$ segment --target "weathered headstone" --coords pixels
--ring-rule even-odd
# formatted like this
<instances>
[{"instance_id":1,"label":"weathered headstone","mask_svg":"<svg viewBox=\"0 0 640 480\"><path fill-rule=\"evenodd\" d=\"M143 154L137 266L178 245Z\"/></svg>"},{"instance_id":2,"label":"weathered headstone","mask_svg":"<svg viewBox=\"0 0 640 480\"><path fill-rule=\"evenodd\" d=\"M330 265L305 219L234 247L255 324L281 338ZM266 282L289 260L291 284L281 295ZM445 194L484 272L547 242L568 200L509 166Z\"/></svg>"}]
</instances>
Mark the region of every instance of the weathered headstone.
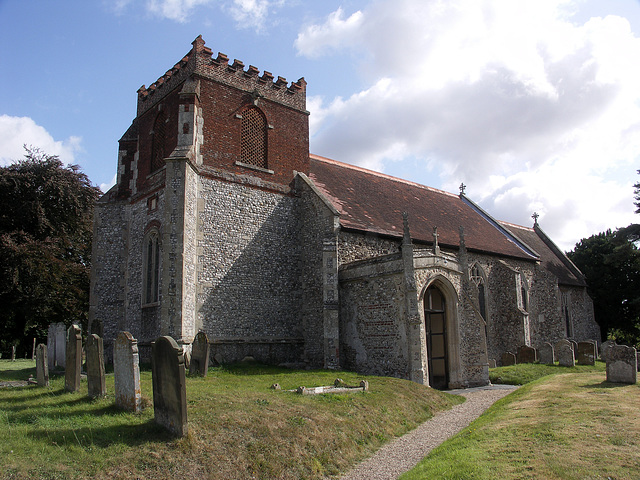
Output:
<instances>
[{"instance_id":1,"label":"weathered headstone","mask_svg":"<svg viewBox=\"0 0 640 480\"><path fill-rule=\"evenodd\" d=\"M510 352L504 352L501 357L501 365L504 366L515 365L516 363L516 355Z\"/></svg>"},{"instance_id":2,"label":"weathered headstone","mask_svg":"<svg viewBox=\"0 0 640 480\"><path fill-rule=\"evenodd\" d=\"M124 331L119 333L114 344L114 378L115 400L117 406L130 411L139 412L141 408L141 397L138 348L137 341L129 332Z\"/></svg>"},{"instance_id":3,"label":"weathered headstone","mask_svg":"<svg viewBox=\"0 0 640 480\"><path fill-rule=\"evenodd\" d=\"M538 352L539 361L541 364L552 365L554 364L554 349L550 342L545 342L539 347Z\"/></svg>"},{"instance_id":4,"label":"weathered headstone","mask_svg":"<svg viewBox=\"0 0 640 480\"><path fill-rule=\"evenodd\" d=\"M86 349L87 381L88 383L88 396L92 398L101 397L106 394L104 355L103 339L95 334L87 336Z\"/></svg>"},{"instance_id":5,"label":"weathered headstone","mask_svg":"<svg viewBox=\"0 0 640 480\"><path fill-rule=\"evenodd\" d=\"M577 359L577 349L578 345L576 341L572 340L568 340L571 342L573 348L574 356L574 360Z\"/></svg>"},{"instance_id":6,"label":"weathered headstone","mask_svg":"<svg viewBox=\"0 0 640 480\"><path fill-rule=\"evenodd\" d=\"M11 361L14 362L15 362L16 352L16 345L12 345Z\"/></svg>"},{"instance_id":7,"label":"weathered headstone","mask_svg":"<svg viewBox=\"0 0 640 480\"><path fill-rule=\"evenodd\" d=\"M607 353L609 348L612 346L616 345L616 342L612 340L606 340L608 341L602 343L600 347L600 358L604 361L606 362Z\"/></svg>"},{"instance_id":8,"label":"weathered headstone","mask_svg":"<svg viewBox=\"0 0 640 480\"><path fill-rule=\"evenodd\" d=\"M208 338L205 332L200 331L195 337L192 345L191 356L191 360L189 368L189 374L197 374L201 376L206 377L208 370L210 347Z\"/></svg>"},{"instance_id":9,"label":"weathered headstone","mask_svg":"<svg viewBox=\"0 0 640 480\"><path fill-rule=\"evenodd\" d=\"M535 348L525 345L521 345L518 350L516 360L518 364L529 363L535 363L537 360L537 353Z\"/></svg>"},{"instance_id":10,"label":"weathered headstone","mask_svg":"<svg viewBox=\"0 0 640 480\"><path fill-rule=\"evenodd\" d=\"M489 368L496 368L497 364L495 359L488 359L488 362Z\"/></svg>"},{"instance_id":11,"label":"weathered headstone","mask_svg":"<svg viewBox=\"0 0 640 480\"><path fill-rule=\"evenodd\" d=\"M49 376L47 356L47 346L43 344L39 344L36 349L36 377L38 386L49 386Z\"/></svg>"},{"instance_id":12,"label":"weathered headstone","mask_svg":"<svg viewBox=\"0 0 640 480\"><path fill-rule=\"evenodd\" d=\"M155 421L176 435L183 436L188 433L186 398L186 376L183 350L172 337L162 336L155 341L152 346L152 375Z\"/></svg>"},{"instance_id":13,"label":"weathered headstone","mask_svg":"<svg viewBox=\"0 0 640 480\"><path fill-rule=\"evenodd\" d=\"M55 344L56 348L55 353L55 364L57 367L64 368L66 367L66 347L67 329L64 323L61 322L56 324L56 340Z\"/></svg>"},{"instance_id":14,"label":"weathered headstone","mask_svg":"<svg viewBox=\"0 0 640 480\"><path fill-rule=\"evenodd\" d=\"M637 363L637 371L640 372L640 352L638 352L636 353Z\"/></svg>"},{"instance_id":15,"label":"weathered headstone","mask_svg":"<svg viewBox=\"0 0 640 480\"><path fill-rule=\"evenodd\" d=\"M622 345L614 345L608 351L606 365L606 375L607 381L615 383L622 383L635 384L637 381L637 353L635 348Z\"/></svg>"},{"instance_id":16,"label":"weathered headstone","mask_svg":"<svg viewBox=\"0 0 640 480\"><path fill-rule=\"evenodd\" d=\"M80 387L82 360L82 344L81 329L76 325L71 325L67 331L66 351L65 362L65 390L69 392L75 392L79 391Z\"/></svg>"},{"instance_id":17,"label":"weathered headstone","mask_svg":"<svg viewBox=\"0 0 640 480\"><path fill-rule=\"evenodd\" d=\"M48 364L49 369L52 370L55 368L56 364L55 360L56 340L56 324L49 324L48 329L47 342Z\"/></svg>"},{"instance_id":18,"label":"weathered headstone","mask_svg":"<svg viewBox=\"0 0 640 480\"><path fill-rule=\"evenodd\" d=\"M577 363L580 365L595 365L596 355L596 346L594 342L589 341L587 342L579 342L578 344Z\"/></svg>"},{"instance_id":19,"label":"weathered headstone","mask_svg":"<svg viewBox=\"0 0 640 480\"><path fill-rule=\"evenodd\" d=\"M569 340L563 339L555 343L554 350L558 358L559 366L571 367L575 366L575 360L572 343Z\"/></svg>"}]
</instances>

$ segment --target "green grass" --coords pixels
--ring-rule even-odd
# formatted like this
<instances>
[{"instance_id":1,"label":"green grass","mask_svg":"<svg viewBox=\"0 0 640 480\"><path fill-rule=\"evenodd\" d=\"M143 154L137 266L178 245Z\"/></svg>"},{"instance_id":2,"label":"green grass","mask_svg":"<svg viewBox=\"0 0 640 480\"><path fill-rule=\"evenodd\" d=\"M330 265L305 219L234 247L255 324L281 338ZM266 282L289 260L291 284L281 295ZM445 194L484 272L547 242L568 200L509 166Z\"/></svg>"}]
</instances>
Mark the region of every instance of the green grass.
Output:
<instances>
[{"instance_id":1,"label":"green grass","mask_svg":"<svg viewBox=\"0 0 640 480\"><path fill-rule=\"evenodd\" d=\"M415 480L427 478L492 480L501 479L640 479L640 418L637 407L640 403L640 385L607 384L603 371L596 371L544 376L527 384L496 403L468 427L432 451L416 468L402 476L400 480ZM547 369L538 366L542 373Z\"/></svg>"},{"instance_id":2,"label":"green grass","mask_svg":"<svg viewBox=\"0 0 640 480\"><path fill-rule=\"evenodd\" d=\"M498 384L523 385L548 375L553 375L569 373L604 372L606 363L597 361L595 366L581 365L577 365L574 367L563 367L558 365L530 364L520 364L495 368L491 369L489 374L491 383Z\"/></svg>"},{"instance_id":3,"label":"green grass","mask_svg":"<svg viewBox=\"0 0 640 480\"><path fill-rule=\"evenodd\" d=\"M408 381L390 378L357 375L349 372L301 371L247 364L223 368L210 368L207 378L187 377L187 391L189 434L180 440L173 437L153 421L151 374L148 370L141 371L141 386L147 407L138 415L119 411L114 405L113 375L107 375L107 398L88 400L86 382L82 382L81 393L64 393L64 377L54 375L48 388L29 387L0 389L0 479L130 478L151 479L155 478L294 479L319 479L337 475L369 456L384 443L414 428L440 410L449 408L464 399L442 393ZM285 389L332 384L337 376L351 385L366 377L371 391L359 394L306 396L268 388L277 382ZM13 362L0 360L0 380L25 379L34 372L34 362L24 360Z\"/></svg>"}]
</instances>

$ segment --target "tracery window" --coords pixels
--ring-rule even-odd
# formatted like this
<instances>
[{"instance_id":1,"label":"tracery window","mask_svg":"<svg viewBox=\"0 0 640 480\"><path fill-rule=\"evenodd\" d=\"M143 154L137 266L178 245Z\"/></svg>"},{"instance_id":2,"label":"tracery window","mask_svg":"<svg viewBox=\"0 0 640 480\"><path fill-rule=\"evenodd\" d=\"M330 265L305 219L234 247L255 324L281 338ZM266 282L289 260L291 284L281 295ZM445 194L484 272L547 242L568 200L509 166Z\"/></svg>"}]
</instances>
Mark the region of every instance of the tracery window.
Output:
<instances>
[{"instance_id":1,"label":"tracery window","mask_svg":"<svg viewBox=\"0 0 640 480\"><path fill-rule=\"evenodd\" d=\"M251 107L242 112L241 141L241 162L250 165L267 169L267 134L268 126L265 118L261 111L256 107Z\"/></svg>"},{"instance_id":2,"label":"tracery window","mask_svg":"<svg viewBox=\"0 0 640 480\"><path fill-rule=\"evenodd\" d=\"M152 146L151 169L150 171L153 172L161 168L164 164L166 135L166 116L163 110L158 114L154 122L153 131Z\"/></svg>"},{"instance_id":3,"label":"tracery window","mask_svg":"<svg viewBox=\"0 0 640 480\"><path fill-rule=\"evenodd\" d=\"M143 304L152 304L158 302L159 278L160 257L159 246L159 236L157 230L154 229L145 235L143 246L144 244L143 260L144 264L143 273Z\"/></svg>"}]
</instances>

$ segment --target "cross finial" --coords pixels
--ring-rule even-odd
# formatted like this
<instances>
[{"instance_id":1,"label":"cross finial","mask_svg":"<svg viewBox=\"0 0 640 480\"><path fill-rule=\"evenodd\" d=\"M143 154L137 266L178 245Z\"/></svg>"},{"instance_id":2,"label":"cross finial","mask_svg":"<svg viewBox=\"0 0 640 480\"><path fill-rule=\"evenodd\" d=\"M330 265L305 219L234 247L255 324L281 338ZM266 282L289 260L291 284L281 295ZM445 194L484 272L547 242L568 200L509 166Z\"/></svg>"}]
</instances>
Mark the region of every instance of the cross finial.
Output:
<instances>
[{"instance_id":1,"label":"cross finial","mask_svg":"<svg viewBox=\"0 0 640 480\"><path fill-rule=\"evenodd\" d=\"M534 226L538 224L538 219L540 215L536 212L534 212L531 218L535 219L534 220Z\"/></svg>"},{"instance_id":2,"label":"cross finial","mask_svg":"<svg viewBox=\"0 0 640 480\"><path fill-rule=\"evenodd\" d=\"M463 195L465 194L466 185L463 183L461 183L459 188L460 190L460 194Z\"/></svg>"},{"instance_id":3,"label":"cross finial","mask_svg":"<svg viewBox=\"0 0 640 480\"><path fill-rule=\"evenodd\" d=\"M434 246L434 254L438 255L440 251L438 243L438 239L439 235L437 229L438 228L434 226L433 228Z\"/></svg>"}]
</instances>

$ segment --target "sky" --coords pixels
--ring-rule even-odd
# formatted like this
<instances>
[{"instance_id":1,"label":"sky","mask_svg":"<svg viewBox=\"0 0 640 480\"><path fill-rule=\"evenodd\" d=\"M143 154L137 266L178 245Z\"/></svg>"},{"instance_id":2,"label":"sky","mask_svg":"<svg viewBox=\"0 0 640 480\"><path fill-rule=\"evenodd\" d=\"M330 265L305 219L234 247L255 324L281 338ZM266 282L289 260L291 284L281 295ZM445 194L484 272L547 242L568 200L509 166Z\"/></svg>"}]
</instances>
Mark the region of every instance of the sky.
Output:
<instances>
[{"instance_id":1,"label":"sky","mask_svg":"<svg viewBox=\"0 0 640 480\"><path fill-rule=\"evenodd\" d=\"M635 212L633 186L640 178L640 0L77 0L0 0L0 166L23 158L25 144L59 156L65 164L77 164L104 192L114 183L119 139L134 120L138 87L151 84L190 51L192 41L201 34L208 47L290 81L306 78L311 152L454 193L465 183L466 195L497 219L530 227L534 211L542 228L564 251L572 250L580 238L640 221Z\"/></svg>"}]
</instances>

